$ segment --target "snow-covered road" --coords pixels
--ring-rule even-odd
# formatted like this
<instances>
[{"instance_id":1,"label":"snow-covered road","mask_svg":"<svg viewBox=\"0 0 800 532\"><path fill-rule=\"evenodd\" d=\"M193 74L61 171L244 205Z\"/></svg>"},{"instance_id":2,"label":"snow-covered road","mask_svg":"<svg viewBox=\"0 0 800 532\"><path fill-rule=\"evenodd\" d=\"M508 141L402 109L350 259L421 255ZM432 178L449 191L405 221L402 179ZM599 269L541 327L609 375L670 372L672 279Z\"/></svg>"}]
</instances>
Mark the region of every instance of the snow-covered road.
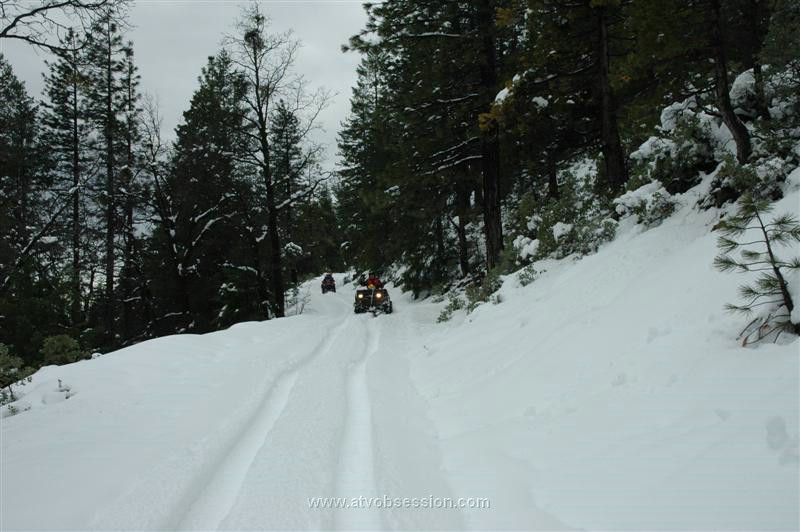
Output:
<instances>
[{"instance_id":1,"label":"snow-covered road","mask_svg":"<svg viewBox=\"0 0 800 532\"><path fill-rule=\"evenodd\" d=\"M452 528L462 525L459 510L396 508L310 508L310 498L364 498L363 506L383 504L384 497L451 498L443 473L435 435L426 418L425 404L410 381L408 357L431 324L428 315L416 317L415 306L398 305L398 313L376 317L352 314L353 285L344 285L339 277L339 293L319 294L315 284L310 285L310 300L303 315L275 322L245 324L207 336L178 336L146 343L92 361L42 370L25 397L32 410L4 420L3 529L35 528L114 529L373 529L385 527ZM43 399L56 378L75 391L70 399L51 406ZM78 410L83 410L81 426L52 426ZM88 456L80 468L73 465L75 447ZM24 450L38 447L37 459Z\"/></svg>"}]
</instances>

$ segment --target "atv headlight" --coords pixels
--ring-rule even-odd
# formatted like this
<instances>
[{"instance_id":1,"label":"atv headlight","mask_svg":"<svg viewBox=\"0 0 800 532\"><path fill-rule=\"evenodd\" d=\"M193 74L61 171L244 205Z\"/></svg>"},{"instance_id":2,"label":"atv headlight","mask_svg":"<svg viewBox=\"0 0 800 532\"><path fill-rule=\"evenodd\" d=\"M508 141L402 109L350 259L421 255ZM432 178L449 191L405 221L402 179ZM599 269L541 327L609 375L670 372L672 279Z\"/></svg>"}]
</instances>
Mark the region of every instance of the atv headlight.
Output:
<instances>
[{"instance_id":1,"label":"atv headlight","mask_svg":"<svg viewBox=\"0 0 800 532\"><path fill-rule=\"evenodd\" d=\"M359 293L357 296L359 299L363 299L364 296L362 296L364 295Z\"/></svg>"},{"instance_id":2,"label":"atv headlight","mask_svg":"<svg viewBox=\"0 0 800 532\"><path fill-rule=\"evenodd\" d=\"M376 293L375 297L379 299L380 298L382 297L382 293L378 292L379 293Z\"/></svg>"}]
</instances>

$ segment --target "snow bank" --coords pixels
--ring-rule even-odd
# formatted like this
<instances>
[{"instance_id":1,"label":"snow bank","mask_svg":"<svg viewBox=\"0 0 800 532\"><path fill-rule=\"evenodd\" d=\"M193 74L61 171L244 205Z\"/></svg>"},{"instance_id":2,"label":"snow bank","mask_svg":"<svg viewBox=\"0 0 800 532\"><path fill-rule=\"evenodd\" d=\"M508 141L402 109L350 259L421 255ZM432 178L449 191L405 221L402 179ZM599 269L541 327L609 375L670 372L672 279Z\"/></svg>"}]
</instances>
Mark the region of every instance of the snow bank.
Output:
<instances>
[{"instance_id":1,"label":"snow bank","mask_svg":"<svg viewBox=\"0 0 800 532\"><path fill-rule=\"evenodd\" d=\"M335 316L307 314L287 320L239 324L226 331L204 335L179 335L157 339L79 363L41 368L31 383L16 390L25 395L17 405L30 405L30 410L2 419L2 510L2 529L151 529L165 526L176 528L186 508L182 499L193 486L200 490L206 481L211 467L229 452L260 409L260 399L278 377L299 363L301 357L312 351L337 320Z\"/></svg>"},{"instance_id":2,"label":"snow bank","mask_svg":"<svg viewBox=\"0 0 800 532\"><path fill-rule=\"evenodd\" d=\"M716 252L716 213L691 209L699 194L692 190L681 198L683 207L657 227L646 231L629 218L621 221L616 239L578 262L546 260L533 263L540 276L524 289L507 282L500 293L503 304L481 306L462 323L449 322L414 360L414 377L431 406L431 416L439 432L446 468L457 496L488 496L493 509L467 512L467 526L482 529L699 530L796 530L800 524L798 516L798 343L741 348L735 339L744 324L742 318L724 313L723 305L734 300L743 276L716 272L711 265ZM774 212L796 211L800 195L796 191L777 204Z\"/></svg>"}]
</instances>

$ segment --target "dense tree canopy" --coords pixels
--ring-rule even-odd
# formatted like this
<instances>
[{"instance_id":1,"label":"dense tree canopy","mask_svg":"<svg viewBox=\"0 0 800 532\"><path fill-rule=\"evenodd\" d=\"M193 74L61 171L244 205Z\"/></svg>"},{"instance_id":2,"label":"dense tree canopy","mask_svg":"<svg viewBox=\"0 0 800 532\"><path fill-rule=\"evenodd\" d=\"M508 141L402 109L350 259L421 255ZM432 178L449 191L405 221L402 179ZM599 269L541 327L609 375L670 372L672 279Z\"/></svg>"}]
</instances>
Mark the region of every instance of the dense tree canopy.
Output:
<instances>
[{"instance_id":1,"label":"dense tree canopy","mask_svg":"<svg viewBox=\"0 0 800 532\"><path fill-rule=\"evenodd\" d=\"M140 93L134 43L127 41L122 1L64 2L77 27L54 25L44 10L4 24L0 38L20 38L50 49L42 101L37 103L0 55L0 342L10 358L29 367L42 364L46 338L51 360L64 360L174 332L205 332L243 321L285 316L301 282L326 271L351 269L385 274L419 295L464 285L483 298L492 292L497 277L539 257L589 253L614 234L616 219L629 208L626 192L645 185L666 194L688 191L701 173L720 169L708 195L718 205L753 189L752 166L774 152L790 159L798 112L800 11L790 0L424 0L390 0L365 6L368 24L344 46L344 52L361 54L348 115L338 133L338 165L334 174L321 167L323 147L313 141L317 119L331 97L324 89L313 89L294 67L299 44L290 33L275 33L257 5L243 9L241 21L203 68L172 143L163 141L156 98ZM778 197L781 188L760 178L758 197ZM657 219L672 206L661 196L644 218ZM721 167L718 140L729 131L726 150L736 156ZM70 346L67 354L51 352L55 346Z\"/></svg>"}]
</instances>

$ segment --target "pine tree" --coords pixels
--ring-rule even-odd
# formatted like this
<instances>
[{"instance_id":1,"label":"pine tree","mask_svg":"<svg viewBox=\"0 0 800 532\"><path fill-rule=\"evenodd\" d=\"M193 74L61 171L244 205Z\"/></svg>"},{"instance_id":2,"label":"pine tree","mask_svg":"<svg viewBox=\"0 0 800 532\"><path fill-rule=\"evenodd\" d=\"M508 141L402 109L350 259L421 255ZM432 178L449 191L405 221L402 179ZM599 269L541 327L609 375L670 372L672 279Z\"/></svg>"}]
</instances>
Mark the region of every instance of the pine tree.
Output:
<instances>
[{"instance_id":1,"label":"pine tree","mask_svg":"<svg viewBox=\"0 0 800 532\"><path fill-rule=\"evenodd\" d=\"M295 243L297 217L294 212L296 203L305 192L301 177L314 161L313 153L304 154L301 142L300 121L284 100L278 100L270 125L269 137L272 148L272 173L276 190L276 202L281 214L279 221L284 242ZM290 283L295 287L298 283L297 258L288 261Z\"/></svg>"},{"instance_id":2,"label":"pine tree","mask_svg":"<svg viewBox=\"0 0 800 532\"><path fill-rule=\"evenodd\" d=\"M120 116L124 110L124 88L120 81L124 68L124 46L120 29L109 13L94 25L90 33L86 53L88 80L86 92L87 104L87 115L98 134L95 148L97 159L103 162L103 182L99 189L99 203L103 205L104 257L104 292L102 302L103 332L106 344L112 346L117 344L115 317L117 310L115 290L116 270L116 239L121 228L118 218L120 160L124 161L124 147L122 141Z\"/></svg>"},{"instance_id":3,"label":"pine tree","mask_svg":"<svg viewBox=\"0 0 800 532\"><path fill-rule=\"evenodd\" d=\"M735 113L730 98L732 65L747 63L747 58L757 55L757 51L743 45L755 39L742 39L743 27L752 22L745 18L748 11L744 5L750 0L694 0L687 2L680 0L643 0L632 4L636 12L637 55L648 65L654 79L672 90L677 99L695 95L699 97L710 94L717 112L733 136L740 164L746 163L752 151L750 133L740 117Z\"/></svg>"},{"instance_id":4,"label":"pine tree","mask_svg":"<svg viewBox=\"0 0 800 532\"><path fill-rule=\"evenodd\" d=\"M483 220L485 264L493 268L503 247L500 203L508 187L503 180L498 129L484 119L500 87L499 79L507 52L503 44L512 41L495 24L495 10L506 3L488 1L473 3L396 1L373 6L369 10L368 32L377 33L378 39L353 38L350 45L366 54L375 49L391 60L383 94L385 113L379 123L390 126L382 148L372 144L368 149L395 154L387 168L375 174L374 187L361 194L373 194L368 204L390 220L394 234L381 245L382 254L389 256L383 262L403 261L408 265L407 276L418 287L445 282L458 269L463 275L470 271L469 244L466 234L473 199L479 205Z\"/></svg>"},{"instance_id":5,"label":"pine tree","mask_svg":"<svg viewBox=\"0 0 800 532\"><path fill-rule=\"evenodd\" d=\"M39 350L44 337L64 328L63 318L67 315L59 261L63 254L62 245L57 236L58 224L71 203L69 192L61 193L52 189L52 175L48 149L41 141L40 118L33 100L27 93L24 85L14 74L8 62L0 54L0 341L8 346L27 364L35 363L39 358Z\"/></svg>"},{"instance_id":6,"label":"pine tree","mask_svg":"<svg viewBox=\"0 0 800 532\"><path fill-rule=\"evenodd\" d=\"M82 276L83 272L82 253L84 233L83 228L86 220L83 189L85 185L87 124L84 115L84 91L86 84L86 67L77 35L70 30L60 44L66 51L60 53L55 61L48 63L49 72L45 77L45 93L47 98L43 105L44 112L42 118L45 141L50 148L58 176L58 188L71 191L71 209L67 231L70 241L71 263L70 282L71 286L70 303L71 322L76 324L82 321L83 302Z\"/></svg>"},{"instance_id":7,"label":"pine tree","mask_svg":"<svg viewBox=\"0 0 800 532\"><path fill-rule=\"evenodd\" d=\"M391 262L381 233L389 227L395 227L394 223L381 223L382 215L379 201L381 197L378 179L389 167L393 159L390 138L397 139L399 135L389 103L388 72L391 61L386 53L376 48L366 49L357 70L358 78L350 99L351 109L350 115L339 130L337 145L342 163L334 190L337 201L337 214L343 250L349 263L361 269L380 270Z\"/></svg>"},{"instance_id":8,"label":"pine tree","mask_svg":"<svg viewBox=\"0 0 800 532\"><path fill-rule=\"evenodd\" d=\"M122 50L123 55L120 82L122 96L121 101L120 134L124 142L124 165L121 169L119 177L121 187L120 192L123 214L122 224L123 244L122 268L119 275L120 281L122 309L121 322L121 335L125 342L134 337L134 314L136 314L136 302L141 303L141 294L135 295L136 285L142 285L140 278L141 266L138 262L140 247L135 231L135 215L142 210L142 198L144 194L144 188L138 179L139 171L135 155L138 150L140 113L138 88L139 82L138 70L134 62L133 44L128 42Z\"/></svg>"},{"instance_id":9,"label":"pine tree","mask_svg":"<svg viewBox=\"0 0 800 532\"><path fill-rule=\"evenodd\" d=\"M37 166L37 117L34 101L27 95L24 84L15 76L9 63L0 55L0 143L0 214L2 221L0 252L2 275L0 279L0 290L6 291L15 276L32 255L38 239L35 230L44 220L43 213L39 212L39 194L47 187L41 176L36 174Z\"/></svg>"},{"instance_id":10,"label":"pine tree","mask_svg":"<svg viewBox=\"0 0 800 532\"><path fill-rule=\"evenodd\" d=\"M741 286L738 294L745 302L741 305L727 305L728 310L749 314L759 307L764 309L744 332L744 341L748 342L754 333L759 340L775 331L786 330L800 335L800 322L792 321L795 304L791 296L786 273L800 270L800 257L785 259L780 256L780 247L793 242L800 242L800 223L794 215L788 214L777 216L770 222L764 217L773 209L768 200L756 200L749 194L740 199L738 212L720 226L724 234L717 243L722 253L714 260L714 266L721 271L761 272L755 283ZM749 233L744 243L737 240Z\"/></svg>"},{"instance_id":11,"label":"pine tree","mask_svg":"<svg viewBox=\"0 0 800 532\"><path fill-rule=\"evenodd\" d=\"M225 284L242 293L240 319L255 319L261 315L267 297L263 261L256 241L261 223L246 224L236 210L237 198L249 198L255 195L249 184L250 175L243 175L237 160L244 156L249 137L242 133L245 81L236 73L230 56L223 52L208 59L182 124L178 126L174 152L166 169L155 167L148 172L153 192L154 231L149 242L155 310L151 329L157 334L173 331L208 331L215 324L220 311L220 289Z\"/></svg>"},{"instance_id":12,"label":"pine tree","mask_svg":"<svg viewBox=\"0 0 800 532\"><path fill-rule=\"evenodd\" d=\"M777 96L790 101L800 90L800 4L792 0L778 0L772 13L768 25L768 32L764 39L764 44L759 53L759 60L766 66L766 75L771 77L773 86ZM800 118L793 118L794 124L800 123ZM800 117L800 113L795 112L792 116L796 117ZM791 116L785 118L792 120Z\"/></svg>"},{"instance_id":13,"label":"pine tree","mask_svg":"<svg viewBox=\"0 0 800 532\"><path fill-rule=\"evenodd\" d=\"M536 0L529 3L529 54L525 59L528 70L524 77L531 88L543 90L540 94L552 107L546 112L557 113L557 118L572 117L569 128L573 132L590 131L601 149L603 188L608 192L618 191L628 179L627 158L621 139L619 117L621 102L613 80L615 63L630 53L627 7L631 2L584 0L578 2ZM561 157L552 154L556 161ZM565 131L566 137L572 133Z\"/></svg>"}]
</instances>

